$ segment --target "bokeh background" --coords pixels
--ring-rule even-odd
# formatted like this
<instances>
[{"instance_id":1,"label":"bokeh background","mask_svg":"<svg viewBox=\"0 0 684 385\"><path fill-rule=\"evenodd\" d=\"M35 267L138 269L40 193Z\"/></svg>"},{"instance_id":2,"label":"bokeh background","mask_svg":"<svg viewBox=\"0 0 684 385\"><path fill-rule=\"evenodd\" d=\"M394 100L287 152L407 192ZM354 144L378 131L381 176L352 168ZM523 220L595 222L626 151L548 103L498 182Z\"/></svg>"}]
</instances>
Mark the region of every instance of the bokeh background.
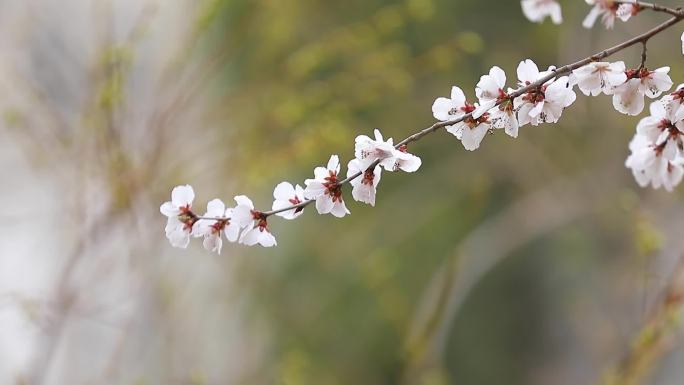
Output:
<instances>
[{"instance_id":1,"label":"bokeh background","mask_svg":"<svg viewBox=\"0 0 684 385\"><path fill-rule=\"evenodd\" d=\"M646 30L666 17L646 12L610 31L581 29L580 22L590 8L582 1L563 1L564 25L532 24L523 18L518 0L351 0L342 2L299 0L0 0L0 384L93 384L317 384L525 384L566 385L608 383L617 369L638 362L645 383L678 385L684 377L684 348L677 328L650 330L684 251L684 193L640 189L623 163L638 119L615 113L608 98L579 98L557 125L522 128L518 140L499 133L486 138L480 151L469 153L448 133L433 134L410 148L424 160L418 174L384 174L375 209L347 200L353 216L340 220L309 211L296 222L270 221L280 246L270 250L226 244L221 255L208 254L194 241L188 250L171 249L163 234L165 219L157 210L175 185L188 183L196 187L198 212L211 198L248 194L260 208L270 208L272 187L282 180L301 183L334 152L346 163L353 154L353 138L377 127L397 140L432 123L430 106L436 97L448 95L451 85L460 85L472 99L477 80L494 64L505 69L512 84L518 61L532 57L541 67L571 62ZM670 65L675 85L684 81L680 39L683 26L677 26L650 41L648 66ZM619 54L631 66L639 65L639 47Z\"/></svg>"}]
</instances>

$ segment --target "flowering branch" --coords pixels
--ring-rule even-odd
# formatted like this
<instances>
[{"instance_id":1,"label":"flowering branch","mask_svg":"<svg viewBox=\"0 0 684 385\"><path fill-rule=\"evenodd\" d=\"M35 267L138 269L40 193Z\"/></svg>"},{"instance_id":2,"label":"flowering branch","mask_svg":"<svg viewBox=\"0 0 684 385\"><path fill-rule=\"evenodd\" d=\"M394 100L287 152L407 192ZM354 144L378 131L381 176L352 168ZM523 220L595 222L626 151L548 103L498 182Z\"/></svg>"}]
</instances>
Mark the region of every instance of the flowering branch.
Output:
<instances>
[{"instance_id":1,"label":"flowering branch","mask_svg":"<svg viewBox=\"0 0 684 385\"><path fill-rule=\"evenodd\" d=\"M451 98L437 98L432 107L433 115L439 121L394 144L392 138L385 140L376 128L374 140L362 134L356 138L355 159L349 162L346 179L339 177L340 163L337 154L331 157L326 167L315 167L314 178L305 180L306 189L284 181L275 188L273 208L269 211L256 210L251 200L244 196L235 196L236 207L228 208L218 199L210 201L205 215L199 217L190 209L195 194L190 186L177 186L172 193L172 200L161 206L160 211L168 217L166 234L173 246L186 247L190 236L203 237L206 249L220 252L222 232L230 240L250 245L274 246L277 242L268 229L267 219L274 214L291 220L301 215L304 208L314 202L319 213L343 217L350 214L343 200L342 187L351 183L353 199L373 205L382 170L414 172L421 166L421 159L407 152L408 145L442 128L456 136L467 150L476 150L486 134L502 128L510 136L517 137L519 127L529 124L556 123L563 111L576 100L575 85L586 95L612 94L614 106L620 113L637 116L644 109L644 96L655 98L674 85L668 75L669 66L652 71L645 68L647 43L649 39L684 19L684 10L636 1L586 0L593 8L583 24L589 28L600 15L607 28L611 28L616 17L625 21L644 8L674 16L652 29L612 47L570 64L542 71L529 59L520 63L517 70L519 88L505 90L506 74L498 67L493 67L488 75L482 76L475 91L480 103L468 103L460 87L452 87ZM684 85L660 102L661 108L651 106L651 117L643 119L630 146L633 152L626 164L633 172L639 184L671 189L680 182L684 173ZM532 21L542 21L547 14L555 21L560 20L560 8L555 1L522 0L523 11ZM639 68L627 70L623 62L605 63L601 60L637 44L642 44L642 59Z\"/></svg>"},{"instance_id":2,"label":"flowering branch","mask_svg":"<svg viewBox=\"0 0 684 385\"><path fill-rule=\"evenodd\" d=\"M646 9L658 12L666 13L676 17L682 17L682 8L671 8L669 7L651 3L639 1L619 0L621 1L615 1L616 4L620 4L631 5L635 7L634 10L637 12L642 9Z\"/></svg>"},{"instance_id":3,"label":"flowering branch","mask_svg":"<svg viewBox=\"0 0 684 385\"><path fill-rule=\"evenodd\" d=\"M549 74L545 76L525 87L519 89L509 95L509 99L513 99L539 87L550 80L568 73L585 65L592 62L599 61L636 44L641 43L644 45L642 66L645 62L646 51L645 49L646 43L650 38L663 31L682 20L684 17L684 12L648 3L639 3L640 6L658 11L664 12L677 15L649 31L608 49L604 50L586 58L559 68L554 70ZM473 117L473 111L455 119L436 123L407 137L394 147L398 149L409 144L420 140L425 136L434 132L441 128L457 124ZM276 210L263 212L264 216L268 216L294 209L302 208L313 202L313 200L307 200L298 204ZM363 172L358 172L339 182L338 185L343 185L360 176ZM496 108L507 100L502 100L496 102L492 108ZM376 161L369 169L375 167L380 161Z\"/></svg>"}]
</instances>

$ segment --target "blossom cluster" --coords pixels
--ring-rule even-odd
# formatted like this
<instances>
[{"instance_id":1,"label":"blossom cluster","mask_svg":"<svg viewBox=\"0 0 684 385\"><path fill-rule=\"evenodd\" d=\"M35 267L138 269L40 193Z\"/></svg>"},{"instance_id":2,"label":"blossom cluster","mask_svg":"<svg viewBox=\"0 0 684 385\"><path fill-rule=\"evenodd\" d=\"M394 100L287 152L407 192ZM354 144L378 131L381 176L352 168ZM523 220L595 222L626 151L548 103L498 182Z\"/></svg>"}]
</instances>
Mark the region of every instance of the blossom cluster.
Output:
<instances>
[{"instance_id":1,"label":"blossom cluster","mask_svg":"<svg viewBox=\"0 0 684 385\"><path fill-rule=\"evenodd\" d=\"M350 214L343 197L342 188L345 181L340 175L341 167L339 157L333 154L325 167L315 167L313 178L304 180L304 189L298 184L294 186L288 182L282 182L275 187L273 194L272 212L263 212L255 209L253 202L247 196L241 195L235 197L236 207L228 207L219 199L214 199L209 202L204 215L199 216L192 211L192 204L195 196L192 187L188 185L174 187L172 191L171 200L161 205L160 210L167 218L166 235L173 247L187 248L191 237L204 237L203 245L207 250L220 253L224 237L231 242L237 242L250 246L258 244L265 247L275 246L277 242L268 227L267 218L271 215L276 215L288 220L293 220L300 216L308 203L314 202L318 214L331 214L336 217L341 218ZM385 140L377 128L372 138L362 134L355 139L355 158L347 163L347 179L352 187L352 197L357 201L374 206L378 184L380 182L382 170L393 172L397 171L414 172L418 170L422 163L420 158L407 152L407 147L403 145L395 146L392 138Z\"/></svg>"},{"instance_id":2,"label":"blossom cluster","mask_svg":"<svg viewBox=\"0 0 684 385\"><path fill-rule=\"evenodd\" d=\"M584 20L582 25L586 28L591 28L599 18L607 29L613 29L615 20L619 19L626 22L633 16L637 14L641 9L636 1L595 0L585 0L588 5L592 6L591 10ZM524 15L531 21L536 22L542 22L548 15L555 25L562 23L562 14L560 4L555 0L522 0L521 4Z\"/></svg>"},{"instance_id":3,"label":"blossom cluster","mask_svg":"<svg viewBox=\"0 0 684 385\"><path fill-rule=\"evenodd\" d=\"M642 11L644 4L640 3L636 0L585 0L586 3L592 7L582 23L585 28L592 28L598 19L600 18L606 29L613 29L616 19L625 22ZM554 24L558 24L562 23L562 12L561 7L557 0L521 0L521 5L524 15L532 22L540 23L544 21L549 16ZM681 34L682 51L684 54L684 33Z\"/></svg>"},{"instance_id":4,"label":"blossom cluster","mask_svg":"<svg viewBox=\"0 0 684 385\"><path fill-rule=\"evenodd\" d=\"M558 122L564 111L577 100L576 88L586 96L606 95L611 97L614 108L621 113L635 117L643 111L646 98L656 99L673 86L668 66L652 70L645 67L645 50L643 60L637 68L627 68L623 61L609 62L587 59L569 67L549 67L543 71L530 59L522 60L516 69L517 83L508 88L506 72L497 66L481 77L474 90L477 102L469 102L463 90L457 86L452 87L449 97L438 97L432 105L433 116L440 122L432 127L443 128L458 139L466 150L473 151L479 148L485 136L500 129L513 138L518 137L520 127ZM268 219L272 214L291 221L301 216L306 206L314 202L318 214L331 214L339 219L350 214L343 196L343 186L350 183L352 199L374 206L382 172L416 172L422 165L421 159L408 152L407 145L412 137L395 144L392 138L385 139L379 130L375 128L373 138L361 134L355 138L354 157L347 164L346 178L342 178L340 158L333 154L325 166L315 167L313 178L304 180L304 187L285 181L275 186L271 211L258 211L251 200L243 195L234 196L235 206L229 207L219 199L209 200L205 214L200 216L192 210L195 191L188 185L174 187L170 200L161 205L160 210L167 218L166 235L172 246L186 248L192 237L203 238L203 245L208 250L220 253L224 239L247 245L275 246L277 242L268 225ZM650 104L650 115L640 121L629 147L631 153L625 162L639 185L672 190L684 178L684 83L677 90ZM593 7L583 25L590 26L600 17L605 26L611 29L616 18L626 20L640 11L640 3L608 0L585 0ZM562 19L560 6L553 0L521 0L524 14L533 21L541 21L547 16L559 24Z\"/></svg>"}]
</instances>

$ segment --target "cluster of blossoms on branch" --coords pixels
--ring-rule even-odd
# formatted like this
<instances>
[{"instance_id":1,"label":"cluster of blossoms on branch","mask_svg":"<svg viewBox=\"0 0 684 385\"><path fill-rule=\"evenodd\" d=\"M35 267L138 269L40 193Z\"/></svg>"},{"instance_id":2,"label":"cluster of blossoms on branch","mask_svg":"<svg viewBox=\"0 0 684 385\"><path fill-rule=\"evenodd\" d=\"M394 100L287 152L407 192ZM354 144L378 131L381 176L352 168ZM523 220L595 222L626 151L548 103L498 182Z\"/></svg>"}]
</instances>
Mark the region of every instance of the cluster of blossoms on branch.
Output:
<instances>
[{"instance_id":1,"label":"cluster of blossoms on branch","mask_svg":"<svg viewBox=\"0 0 684 385\"><path fill-rule=\"evenodd\" d=\"M655 99L673 87L667 66L650 71L645 65L647 39L684 18L677 10L669 10L675 17L672 22L649 34L569 66L558 68L552 66L542 72L530 58L519 63L516 71L517 81L513 87L507 87L507 74L496 65L481 77L475 88L476 102L470 103L461 88L453 86L449 97L438 97L431 106L433 115L439 122L395 144L392 138L385 140L378 129L374 130L374 138L361 134L355 138L354 158L347 163L346 178L342 178L340 158L333 154L325 167L315 167L313 178L304 181L304 187L286 182L278 183L273 192L274 200L270 211L258 211L251 200L243 195L234 196L235 207L228 207L219 199L211 199L203 216L192 211L194 192L190 185L174 187L170 200L161 205L160 210L167 218L166 235L173 247L187 248L191 237L202 238L205 249L220 253L224 239L247 245L274 246L278 243L268 227L268 219L272 214L290 220L298 218L309 204L314 203L318 214L331 214L339 219L350 214L343 196L343 185L352 185L351 194L354 200L374 206L382 171L416 172L421 166L421 159L408 152L407 144L441 128L455 136L466 150L473 151L479 148L485 136L500 129L513 138L517 138L520 127L558 122L565 109L574 103L577 97L575 87L586 96L608 95L619 113L636 116L644 110L645 98ZM631 153L625 162L639 185L671 190L682 181L684 174L684 83L650 106L650 115L639 122L636 133L629 146ZM591 27L599 17L607 28L611 28L616 18L625 21L640 12L645 4L633 1L585 0L593 7L584 22L585 27ZM556 23L561 23L561 8L555 0L521 0L523 12L531 21L542 22L547 15ZM642 62L638 67L628 69L624 62L607 62L598 60L639 42L643 44Z\"/></svg>"},{"instance_id":2,"label":"cluster of blossoms on branch","mask_svg":"<svg viewBox=\"0 0 684 385\"><path fill-rule=\"evenodd\" d=\"M172 191L171 200L161 205L160 210L167 217L166 236L174 247L186 248L192 237L204 237L204 247L208 250L220 253L222 246L222 235L230 242L238 242L250 246L258 244L265 247L275 246L277 242L268 227L267 218L271 215L276 215L289 220L295 219L301 215L305 205L313 201L319 214L331 214L336 217L341 218L350 213L345 204L342 192L343 180L340 176L340 163L338 155L332 155L325 167L315 167L314 178L305 180L305 188L283 181L274 188L272 211L264 212L256 210L251 200L243 195L234 197L236 207L228 207L219 199L210 200L204 215L199 216L191 210L195 191L188 185L175 187ZM363 135L357 136L355 146L355 157L347 165L347 180L352 186L352 196L355 200L374 206L377 188L383 170L392 172L397 171L413 172L418 170L422 163L420 158L407 152L407 146L394 146L392 138L384 140L380 131L376 129L373 138Z\"/></svg>"},{"instance_id":3,"label":"cluster of blossoms on branch","mask_svg":"<svg viewBox=\"0 0 684 385\"><path fill-rule=\"evenodd\" d=\"M631 17L636 15L645 8L645 4L636 0L585 0L592 8L585 18L582 25L586 28L591 28L599 18L607 29L613 29L616 18L624 22L628 21ZM521 4L524 15L532 22L541 23L546 17L550 17L554 24L562 24L562 12L561 7L557 0L521 0ZM684 32L681 36L683 54L684 52Z\"/></svg>"}]
</instances>

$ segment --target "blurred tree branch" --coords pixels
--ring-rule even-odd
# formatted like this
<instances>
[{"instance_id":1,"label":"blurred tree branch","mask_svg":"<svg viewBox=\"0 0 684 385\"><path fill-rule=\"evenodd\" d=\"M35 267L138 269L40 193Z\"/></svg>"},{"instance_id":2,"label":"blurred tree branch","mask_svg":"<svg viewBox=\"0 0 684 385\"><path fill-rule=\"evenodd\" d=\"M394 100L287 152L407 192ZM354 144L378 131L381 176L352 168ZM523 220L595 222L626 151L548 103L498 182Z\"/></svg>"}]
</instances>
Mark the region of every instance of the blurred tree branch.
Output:
<instances>
[{"instance_id":1,"label":"blurred tree branch","mask_svg":"<svg viewBox=\"0 0 684 385\"><path fill-rule=\"evenodd\" d=\"M650 313L645 323L636 333L629 349L621 360L612 368L607 371L601 383L603 385L635 385L643 383L661 358L667 354L674 346L672 340L676 337L674 333L680 329L682 306L684 300L684 258L680 258L679 262L672 274L668 284L663 291L660 299Z\"/></svg>"}]
</instances>

